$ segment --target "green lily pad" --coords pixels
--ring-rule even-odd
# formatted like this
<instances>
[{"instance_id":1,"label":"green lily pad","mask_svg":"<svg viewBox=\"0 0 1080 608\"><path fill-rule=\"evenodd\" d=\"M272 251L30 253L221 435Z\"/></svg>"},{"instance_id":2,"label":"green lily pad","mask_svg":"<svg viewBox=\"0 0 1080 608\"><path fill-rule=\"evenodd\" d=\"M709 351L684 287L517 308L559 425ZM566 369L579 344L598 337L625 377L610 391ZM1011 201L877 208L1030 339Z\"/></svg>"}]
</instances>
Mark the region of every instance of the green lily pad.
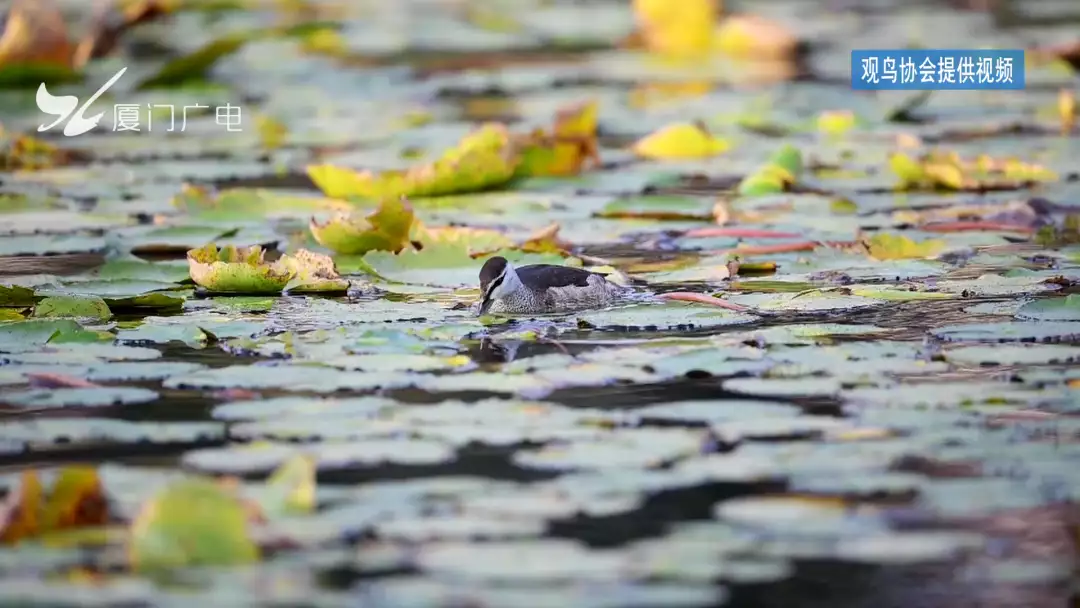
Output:
<instances>
[{"instance_id":1,"label":"green lily pad","mask_svg":"<svg viewBox=\"0 0 1080 608\"><path fill-rule=\"evenodd\" d=\"M18 392L8 392L0 400L15 406L30 408L100 407L147 403L157 400L158 394L154 391L148 389L129 387L97 387L91 388L37 389Z\"/></svg>"},{"instance_id":2,"label":"green lily pad","mask_svg":"<svg viewBox=\"0 0 1080 608\"><path fill-rule=\"evenodd\" d=\"M252 389L277 389L289 391L323 393L344 390L369 390L399 386L407 383L405 378L381 373L347 372L327 368L301 365L235 365L221 368L209 369L168 379L162 384L167 388L191 388L214 389L239 388Z\"/></svg>"},{"instance_id":3,"label":"green lily pad","mask_svg":"<svg viewBox=\"0 0 1080 608\"><path fill-rule=\"evenodd\" d=\"M1049 321L1080 321L1080 294L1072 294L1061 298L1047 298L1024 304L1016 313L1016 318L1024 320Z\"/></svg>"},{"instance_id":4,"label":"green lily pad","mask_svg":"<svg viewBox=\"0 0 1080 608\"><path fill-rule=\"evenodd\" d=\"M185 443L220 440L225 436L224 424L208 422L135 422L104 418L90 418L81 416L77 418L41 418L12 421L0 423L0 431L4 436L27 446L108 442L122 444L147 442L156 444Z\"/></svg>"},{"instance_id":5,"label":"green lily pad","mask_svg":"<svg viewBox=\"0 0 1080 608\"><path fill-rule=\"evenodd\" d=\"M33 289L17 285L8 286L0 284L0 306L7 307L25 308L33 306L35 302Z\"/></svg>"},{"instance_id":6,"label":"green lily pad","mask_svg":"<svg viewBox=\"0 0 1080 608\"><path fill-rule=\"evenodd\" d=\"M81 325L74 320L66 319L49 320L35 319L0 324L0 350L9 352L13 349L17 352L26 348L46 344L60 335L74 333L82 330Z\"/></svg>"},{"instance_id":7,"label":"green lily pad","mask_svg":"<svg viewBox=\"0 0 1080 608\"><path fill-rule=\"evenodd\" d=\"M63 254L96 253L103 253L107 247L106 241L98 237L75 235L37 235L33 236L9 236L0 238L0 256L39 256Z\"/></svg>"},{"instance_id":8,"label":"green lily pad","mask_svg":"<svg viewBox=\"0 0 1080 608\"><path fill-rule=\"evenodd\" d=\"M117 279L115 280L74 280L64 282L62 288L57 290L39 290L37 296L47 296L75 294L83 296L95 296L101 298L113 312L152 310L169 310L181 307L185 299L184 292L178 291L176 284L149 281Z\"/></svg>"},{"instance_id":9,"label":"green lily pad","mask_svg":"<svg viewBox=\"0 0 1080 608\"><path fill-rule=\"evenodd\" d=\"M250 294L271 293L280 293L294 276L294 270L281 261L270 263L263 261L265 253L261 247L255 246L239 249L230 245L220 249L214 244L209 244L202 248L188 251L187 256L191 278L198 285L212 292L221 293L246 293Z\"/></svg>"},{"instance_id":10,"label":"green lily pad","mask_svg":"<svg viewBox=\"0 0 1080 608\"><path fill-rule=\"evenodd\" d=\"M324 246L340 254L351 255L363 254L369 251L386 251L397 254L408 245L414 217L411 205L405 199L386 199L372 215L362 217L339 215L325 223L321 223L312 218L310 225L310 229L315 239Z\"/></svg>"},{"instance_id":11,"label":"green lily pad","mask_svg":"<svg viewBox=\"0 0 1080 608\"><path fill-rule=\"evenodd\" d=\"M171 261L149 262L133 256L110 260L94 271L94 276L99 279L107 280L142 281L157 283L181 283L188 280L189 276L187 264L181 261Z\"/></svg>"},{"instance_id":12,"label":"green lily pad","mask_svg":"<svg viewBox=\"0 0 1080 608\"><path fill-rule=\"evenodd\" d=\"M1070 364L1080 360L1080 347L1061 345L1026 345L970 346L945 350L944 356L950 363L975 366L988 365L1027 365Z\"/></svg>"},{"instance_id":13,"label":"green lily pad","mask_svg":"<svg viewBox=\"0 0 1080 608\"><path fill-rule=\"evenodd\" d=\"M132 523L128 552L133 567L141 572L186 566L219 566L252 563L259 559L260 550L249 535L246 509L239 499L220 485L208 480L183 480L164 489L146 504Z\"/></svg>"},{"instance_id":14,"label":"green lily pad","mask_svg":"<svg viewBox=\"0 0 1080 608\"><path fill-rule=\"evenodd\" d=\"M1055 342L1071 340L1080 337L1080 324L1068 322L1052 322L1028 321L1030 322L1008 322L954 325L932 329L931 334L942 340L952 342Z\"/></svg>"},{"instance_id":15,"label":"green lily pad","mask_svg":"<svg viewBox=\"0 0 1080 608\"><path fill-rule=\"evenodd\" d=\"M108 319L113 315L104 300L96 296L53 296L44 298L35 305L32 316L39 318L71 318L88 319L94 321L103 321Z\"/></svg>"},{"instance_id":16,"label":"green lily pad","mask_svg":"<svg viewBox=\"0 0 1080 608\"><path fill-rule=\"evenodd\" d=\"M576 319L593 327L604 329L616 329L622 331L662 331L700 329L753 323L760 318L755 315L707 306L678 303L665 303L661 304L643 304L602 311L575 314Z\"/></svg>"}]
</instances>

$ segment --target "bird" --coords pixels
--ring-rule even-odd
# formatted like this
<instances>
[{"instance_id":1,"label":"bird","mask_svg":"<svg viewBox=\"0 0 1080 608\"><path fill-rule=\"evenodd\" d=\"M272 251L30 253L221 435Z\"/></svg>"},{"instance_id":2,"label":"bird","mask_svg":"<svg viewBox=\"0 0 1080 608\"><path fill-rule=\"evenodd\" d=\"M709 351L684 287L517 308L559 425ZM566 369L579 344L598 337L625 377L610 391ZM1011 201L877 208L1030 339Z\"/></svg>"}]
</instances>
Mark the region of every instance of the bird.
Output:
<instances>
[{"instance_id":1,"label":"bird","mask_svg":"<svg viewBox=\"0 0 1080 608\"><path fill-rule=\"evenodd\" d=\"M485 262L479 273L481 296L478 316L489 314L504 314L508 315L565 313L610 306L618 301L620 297L630 293L630 289L614 284L606 279L606 274L573 267L545 264L537 264L514 267L505 257L495 256Z\"/></svg>"}]
</instances>

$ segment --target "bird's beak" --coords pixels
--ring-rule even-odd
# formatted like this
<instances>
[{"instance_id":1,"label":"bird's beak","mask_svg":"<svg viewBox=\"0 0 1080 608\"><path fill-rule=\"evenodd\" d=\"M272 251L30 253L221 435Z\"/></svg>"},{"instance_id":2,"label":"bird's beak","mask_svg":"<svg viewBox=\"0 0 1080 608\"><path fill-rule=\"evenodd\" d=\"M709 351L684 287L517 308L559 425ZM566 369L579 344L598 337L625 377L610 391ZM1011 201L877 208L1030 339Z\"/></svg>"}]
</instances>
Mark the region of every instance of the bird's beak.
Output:
<instances>
[{"instance_id":1,"label":"bird's beak","mask_svg":"<svg viewBox=\"0 0 1080 608\"><path fill-rule=\"evenodd\" d=\"M480 308L477 316L482 316L486 314L491 306L492 301L488 294L485 294L482 300Z\"/></svg>"}]
</instances>

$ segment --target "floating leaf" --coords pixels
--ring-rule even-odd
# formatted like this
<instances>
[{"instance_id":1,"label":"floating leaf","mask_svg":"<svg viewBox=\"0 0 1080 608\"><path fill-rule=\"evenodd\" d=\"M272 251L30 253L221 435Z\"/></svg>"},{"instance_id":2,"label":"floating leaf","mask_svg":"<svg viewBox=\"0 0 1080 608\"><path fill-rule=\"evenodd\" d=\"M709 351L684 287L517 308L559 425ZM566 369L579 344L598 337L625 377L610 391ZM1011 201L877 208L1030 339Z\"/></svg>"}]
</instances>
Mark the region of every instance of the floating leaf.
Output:
<instances>
[{"instance_id":1,"label":"floating leaf","mask_svg":"<svg viewBox=\"0 0 1080 608\"><path fill-rule=\"evenodd\" d=\"M220 249L215 244L209 244L202 248L192 250L187 253L190 276L195 283L209 291L221 293L280 293L293 277L293 270L285 263L281 261L270 263L264 261L265 250L258 246L243 248L237 248L230 245Z\"/></svg>"},{"instance_id":2,"label":"floating leaf","mask_svg":"<svg viewBox=\"0 0 1080 608\"><path fill-rule=\"evenodd\" d=\"M749 196L782 193L797 181L803 170L802 154L798 149L788 144L773 154L765 165L743 178L736 189L740 195Z\"/></svg>"},{"instance_id":3,"label":"floating leaf","mask_svg":"<svg viewBox=\"0 0 1080 608\"><path fill-rule=\"evenodd\" d=\"M107 508L97 471L93 467L81 466L73 466L60 469L49 489L45 491L36 470L27 470L22 473L18 489L8 495L4 507L5 515L0 523L3 527L0 542L11 544L57 531L80 527L104 525L107 520Z\"/></svg>"},{"instance_id":4,"label":"floating leaf","mask_svg":"<svg viewBox=\"0 0 1080 608\"><path fill-rule=\"evenodd\" d=\"M674 56L693 56L705 54L713 48L716 23L718 11L717 0L683 0L679 2L669 2L665 0L634 0L633 5L636 20L646 46L652 51Z\"/></svg>"},{"instance_id":5,"label":"floating leaf","mask_svg":"<svg viewBox=\"0 0 1080 608\"><path fill-rule=\"evenodd\" d=\"M853 129L857 123L854 113L849 110L839 110L822 112L817 119L817 127L820 132L833 136L839 136L844 134Z\"/></svg>"},{"instance_id":6,"label":"floating leaf","mask_svg":"<svg viewBox=\"0 0 1080 608\"><path fill-rule=\"evenodd\" d=\"M792 31L778 22L753 14L726 15L715 32L714 47L727 54L738 57L773 58L785 58L791 56L797 48L798 40Z\"/></svg>"},{"instance_id":7,"label":"floating leaf","mask_svg":"<svg viewBox=\"0 0 1080 608\"><path fill-rule=\"evenodd\" d=\"M135 256L129 256L123 258L111 259L94 271L93 275L99 279L108 280L142 281L160 283L179 283L189 280L189 276L187 263L183 261L149 262Z\"/></svg>"},{"instance_id":8,"label":"floating leaf","mask_svg":"<svg viewBox=\"0 0 1080 608\"><path fill-rule=\"evenodd\" d=\"M0 307L6 307L25 308L33 306L35 302L33 289L17 285L8 286L0 284Z\"/></svg>"},{"instance_id":9,"label":"floating leaf","mask_svg":"<svg viewBox=\"0 0 1080 608\"><path fill-rule=\"evenodd\" d=\"M682 159L705 158L720 154L730 149L730 143L711 134L701 123L678 123L663 128L639 140L632 146L632 150L639 156L652 159Z\"/></svg>"},{"instance_id":10,"label":"floating leaf","mask_svg":"<svg viewBox=\"0 0 1080 608\"><path fill-rule=\"evenodd\" d=\"M211 67L221 59L236 52L246 44L258 36L258 32L237 32L228 34L201 47L189 54L173 59L160 68L156 73L145 79L138 85L137 89L148 89L177 86L191 81L202 79Z\"/></svg>"},{"instance_id":11,"label":"floating leaf","mask_svg":"<svg viewBox=\"0 0 1080 608\"><path fill-rule=\"evenodd\" d=\"M1024 304L1016 313L1017 318L1027 320L1050 321L1080 321L1080 294L1071 294L1061 298L1047 298Z\"/></svg>"},{"instance_id":12,"label":"floating leaf","mask_svg":"<svg viewBox=\"0 0 1080 608\"><path fill-rule=\"evenodd\" d=\"M502 185L512 179L519 161L518 153L511 141L511 137L504 125L488 124L462 139L455 148L448 151L432 163L415 167L404 171L362 172L326 164L308 166L308 175L325 194L334 198L384 200L402 197L427 197L479 191Z\"/></svg>"},{"instance_id":13,"label":"floating leaf","mask_svg":"<svg viewBox=\"0 0 1080 608\"><path fill-rule=\"evenodd\" d=\"M103 321L108 319L113 315L104 300L96 296L84 296L72 295L70 296L55 296L43 298L34 308L32 316L39 318L76 318Z\"/></svg>"},{"instance_id":14,"label":"floating leaf","mask_svg":"<svg viewBox=\"0 0 1080 608\"><path fill-rule=\"evenodd\" d=\"M342 278L338 273L332 258L302 249L291 255L283 256L280 261L283 266L289 269L293 277L286 286L285 290L291 293L337 293L345 292L349 287L349 281Z\"/></svg>"},{"instance_id":15,"label":"floating leaf","mask_svg":"<svg viewBox=\"0 0 1080 608\"><path fill-rule=\"evenodd\" d=\"M521 160L516 172L517 176L570 176L579 174L585 167L599 165L598 145L596 141L598 102L590 100L560 109L556 115L554 125L550 132L544 129L538 129L527 135L515 137L515 144L521 149Z\"/></svg>"},{"instance_id":16,"label":"floating leaf","mask_svg":"<svg viewBox=\"0 0 1080 608\"><path fill-rule=\"evenodd\" d=\"M403 196L399 199L390 199L383 201L375 212L365 217L345 215L338 215L326 223L320 223L313 217L310 223L310 229L317 242L337 253L346 255L363 254L369 251L387 251L397 254L409 244L409 237L414 219L413 208Z\"/></svg>"},{"instance_id":17,"label":"floating leaf","mask_svg":"<svg viewBox=\"0 0 1080 608\"><path fill-rule=\"evenodd\" d=\"M1075 126L1076 122L1076 110L1077 104L1075 94L1070 90L1064 88L1059 91L1058 100L1058 110L1061 121L1061 126L1062 132L1066 134L1071 133Z\"/></svg>"},{"instance_id":18,"label":"floating leaf","mask_svg":"<svg viewBox=\"0 0 1080 608\"><path fill-rule=\"evenodd\" d=\"M178 482L164 489L146 503L132 523L128 549L128 555L134 570L145 571L190 566L226 566L252 563L260 558L260 550L247 533L248 512L238 498L220 485L207 480L193 479Z\"/></svg>"},{"instance_id":19,"label":"floating leaf","mask_svg":"<svg viewBox=\"0 0 1080 608\"><path fill-rule=\"evenodd\" d=\"M269 516L280 514L310 513L314 509L316 501L316 461L308 454L297 454L282 464L267 480L265 490L260 496L259 503L264 513Z\"/></svg>"},{"instance_id":20,"label":"floating leaf","mask_svg":"<svg viewBox=\"0 0 1080 608\"><path fill-rule=\"evenodd\" d=\"M864 241L864 243L870 256L878 260L888 260L930 258L936 257L946 249L946 242L939 240L929 240L918 242L904 235L885 233L877 233Z\"/></svg>"}]
</instances>

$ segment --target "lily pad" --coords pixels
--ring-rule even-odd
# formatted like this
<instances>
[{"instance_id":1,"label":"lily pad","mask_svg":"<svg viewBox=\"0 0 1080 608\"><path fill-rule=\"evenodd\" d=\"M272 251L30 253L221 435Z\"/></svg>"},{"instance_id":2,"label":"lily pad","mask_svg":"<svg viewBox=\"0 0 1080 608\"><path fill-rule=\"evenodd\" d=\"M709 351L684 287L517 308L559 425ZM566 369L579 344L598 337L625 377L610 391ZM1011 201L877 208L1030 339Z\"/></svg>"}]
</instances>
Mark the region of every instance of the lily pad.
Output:
<instances>
[{"instance_id":1,"label":"lily pad","mask_svg":"<svg viewBox=\"0 0 1080 608\"><path fill-rule=\"evenodd\" d=\"M1017 318L1024 320L1050 321L1080 321L1080 294L1073 294L1060 298L1048 298L1028 303L1022 306L1016 313Z\"/></svg>"},{"instance_id":2,"label":"lily pad","mask_svg":"<svg viewBox=\"0 0 1080 608\"><path fill-rule=\"evenodd\" d=\"M1072 340L1080 336L1080 324L1068 322L1037 321L1027 322L1008 322L954 325L931 329L931 334L942 340L950 342L989 342L994 343L1017 342L1056 342Z\"/></svg>"},{"instance_id":3,"label":"lily pad","mask_svg":"<svg viewBox=\"0 0 1080 608\"><path fill-rule=\"evenodd\" d=\"M220 293L280 293L294 276L294 271L286 264L281 261L270 263L264 261L265 250L258 246L239 249L231 245L219 250L216 245L210 244L202 248L189 251L187 256L191 278L198 285L210 291Z\"/></svg>"},{"instance_id":4,"label":"lily pad","mask_svg":"<svg viewBox=\"0 0 1080 608\"><path fill-rule=\"evenodd\" d=\"M108 319L113 315L104 300L96 296L54 296L44 298L35 305L32 316L39 318L70 318L87 319L93 321L103 321Z\"/></svg>"},{"instance_id":5,"label":"lily pad","mask_svg":"<svg viewBox=\"0 0 1080 608\"><path fill-rule=\"evenodd\" d=\"M340 254L350 255L363 254L369 251L387 251L397 254L408 245L414 217L411 205L404 199L388 199L382 203L376 211L367 217L340 215L325 223L320 223L313 218L310 224L310 229L314 237L319 243Z\"/></svg>"},{"instance_id":6,"label":"lily pad","mask_svg":"<svg viewBox=\"0 0 1080 608\"><path fill-rule=\"evenodd\" d=\"M665 331L698 329L747 324L757 321L758 317L751 314L713 308L705 306L678 303L636 305L596 312L588 312L575 315L578 320L590 326L602 329L614 329L622 331Z\"/></svg>"},{"instance_id":7,"label":"lily pad","mask_svg":"<svg viewBox=\"0 0 1080 608\"><path fill-rule=\"evenodd\" d=\"M18 392L8 392L1 398L5 403L26 408L102 407L147 403L157 400L158 394L154 391L148 389L129 387L98 387L94 388L34 389Z\"/></svg>"}]
</instances>

